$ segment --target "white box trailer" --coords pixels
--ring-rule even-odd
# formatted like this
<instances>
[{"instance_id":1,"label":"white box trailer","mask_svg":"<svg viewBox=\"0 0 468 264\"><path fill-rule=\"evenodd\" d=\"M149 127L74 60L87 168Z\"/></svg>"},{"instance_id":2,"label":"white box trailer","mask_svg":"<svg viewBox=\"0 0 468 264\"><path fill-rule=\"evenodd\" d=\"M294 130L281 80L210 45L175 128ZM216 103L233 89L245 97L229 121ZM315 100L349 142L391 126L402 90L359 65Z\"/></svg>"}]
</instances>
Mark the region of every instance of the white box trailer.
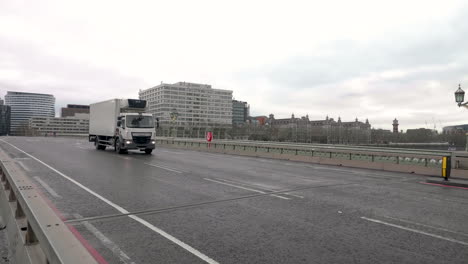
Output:
<instances>
[{"instance_id":1,"label":"white box trailer","mask_svg":"<svg viewBox=\"0 0 468 264\"><path fill-rule=\"evenodd\" d=\"M120 113L120 99L113 99L101 102L92 104L90 106L89 135L94 135L113 136L117 128L117 120Z\"/></svg>"},{"instance_id":2,"label":"white box trailer","mask_svg":"<svg viewBox=\"0 0 468 264\"><path fill-rule=\"evenodd\" d=\"M145 112L146 108L146 101L135 99L113 99L96 103L90 105L89 141L94 143L97 150L104 150L108 147L113 147L120 154L125 153L130 149L137 149L144 151L149 155L155 147L155 123L152 115Z\"/></svg>"}]
</instances>

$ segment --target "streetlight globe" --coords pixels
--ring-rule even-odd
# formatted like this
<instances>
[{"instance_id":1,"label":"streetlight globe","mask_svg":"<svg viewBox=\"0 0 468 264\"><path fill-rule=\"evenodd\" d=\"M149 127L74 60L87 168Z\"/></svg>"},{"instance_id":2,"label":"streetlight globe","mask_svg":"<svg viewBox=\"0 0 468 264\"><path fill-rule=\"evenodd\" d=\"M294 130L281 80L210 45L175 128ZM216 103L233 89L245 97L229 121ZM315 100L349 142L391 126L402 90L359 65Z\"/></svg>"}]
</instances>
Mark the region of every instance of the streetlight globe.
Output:
<instances>
[{"instance_id":1,"label":"streetlight globe","mask_svg":"<svg viewBox=\"0 0 468 264\"><path fill-rule=\"evenodd\" d=\"M455 91L454 95L455 93L455 99L458 104L461 104L464 100L465 90L464 92L461 88L461 86L459 83L459 88Z\"/></svg>"}]
</instances>

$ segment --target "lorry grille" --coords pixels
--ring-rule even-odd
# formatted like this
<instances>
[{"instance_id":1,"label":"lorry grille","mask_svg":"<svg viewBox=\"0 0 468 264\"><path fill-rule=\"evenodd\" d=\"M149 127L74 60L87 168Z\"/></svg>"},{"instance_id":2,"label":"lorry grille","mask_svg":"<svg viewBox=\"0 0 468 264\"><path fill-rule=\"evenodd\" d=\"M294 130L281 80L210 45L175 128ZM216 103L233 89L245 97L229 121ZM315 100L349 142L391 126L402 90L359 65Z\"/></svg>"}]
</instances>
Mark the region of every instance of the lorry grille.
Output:
<instances>
[{"instance_id":1,"label":"lorry grille","mask_svg":"<svg viewBox=\"0 0 468 264\"><path fill-rule=\"evenodd\" d=\"M150 142L151 138L150 136L133 136L133 139L134 143L139 144L148 144Z\"/></svg>"}]
</instances>

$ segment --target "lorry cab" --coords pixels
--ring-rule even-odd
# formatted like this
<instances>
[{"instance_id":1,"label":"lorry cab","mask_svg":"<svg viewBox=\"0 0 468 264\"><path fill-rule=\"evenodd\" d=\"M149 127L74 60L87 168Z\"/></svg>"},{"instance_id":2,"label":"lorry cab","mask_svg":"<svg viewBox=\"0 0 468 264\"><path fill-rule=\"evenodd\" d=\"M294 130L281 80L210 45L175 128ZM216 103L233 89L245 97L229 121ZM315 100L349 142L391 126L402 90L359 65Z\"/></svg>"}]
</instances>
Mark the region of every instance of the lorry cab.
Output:
<instances>
[{"instance_id":1,"label":"lorry cab","mask_svg":"<svg viewBox=\"0 0 468 264\"><path fill-rule=\"evenodd\" d=\"M122 152L122 150L133 149L138 149L143 150L147 153L151 153L150 149L154 149L155 143L155 124L153 116L151 114L133 113L128 113L118 117L116 133L116 143L115 141L117 151ZM119 144L121 145L117 146Z\"/></svg>"}]
</instances>

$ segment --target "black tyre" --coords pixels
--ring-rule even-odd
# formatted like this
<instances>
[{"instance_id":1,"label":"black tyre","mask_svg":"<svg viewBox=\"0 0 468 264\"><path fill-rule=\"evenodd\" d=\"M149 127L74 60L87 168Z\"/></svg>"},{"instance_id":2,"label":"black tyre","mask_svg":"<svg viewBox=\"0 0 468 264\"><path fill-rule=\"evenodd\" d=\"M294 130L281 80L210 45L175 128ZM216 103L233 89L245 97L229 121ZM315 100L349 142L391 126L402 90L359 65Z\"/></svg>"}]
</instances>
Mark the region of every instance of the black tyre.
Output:
<instances>
[{"instance_id":1,"label":"black tyre","mask_svg":"<svg viewBox=\"0 0 468 264\"><path fill-rule=\"evenodd\" d=\"M102 145L101 146L98 142L98 138L97 136L94 142L94 143L96 150L105 150L106 148L106 146Z\"/></svg>"},{"instance_id":2,"label":"black tyre","mask_svg":"<svg viewBox=\"0 0 468 264\"><path fill-rule=\"evenodd\" d=\"M128 153L128 151L121 148L120 140L118 138L115 143L115 151L119 154L123 154Z\"/></svg>"},{"instance_id":3,"label":"black tyre","mask_svg":"<svg viewBox=\"0 0 468 264\"><path fill-rule=\"evenodd\" d=\"M144 150L146 154L151 154L153 149L146 149Z\"/></svg>"}]
</instances>

